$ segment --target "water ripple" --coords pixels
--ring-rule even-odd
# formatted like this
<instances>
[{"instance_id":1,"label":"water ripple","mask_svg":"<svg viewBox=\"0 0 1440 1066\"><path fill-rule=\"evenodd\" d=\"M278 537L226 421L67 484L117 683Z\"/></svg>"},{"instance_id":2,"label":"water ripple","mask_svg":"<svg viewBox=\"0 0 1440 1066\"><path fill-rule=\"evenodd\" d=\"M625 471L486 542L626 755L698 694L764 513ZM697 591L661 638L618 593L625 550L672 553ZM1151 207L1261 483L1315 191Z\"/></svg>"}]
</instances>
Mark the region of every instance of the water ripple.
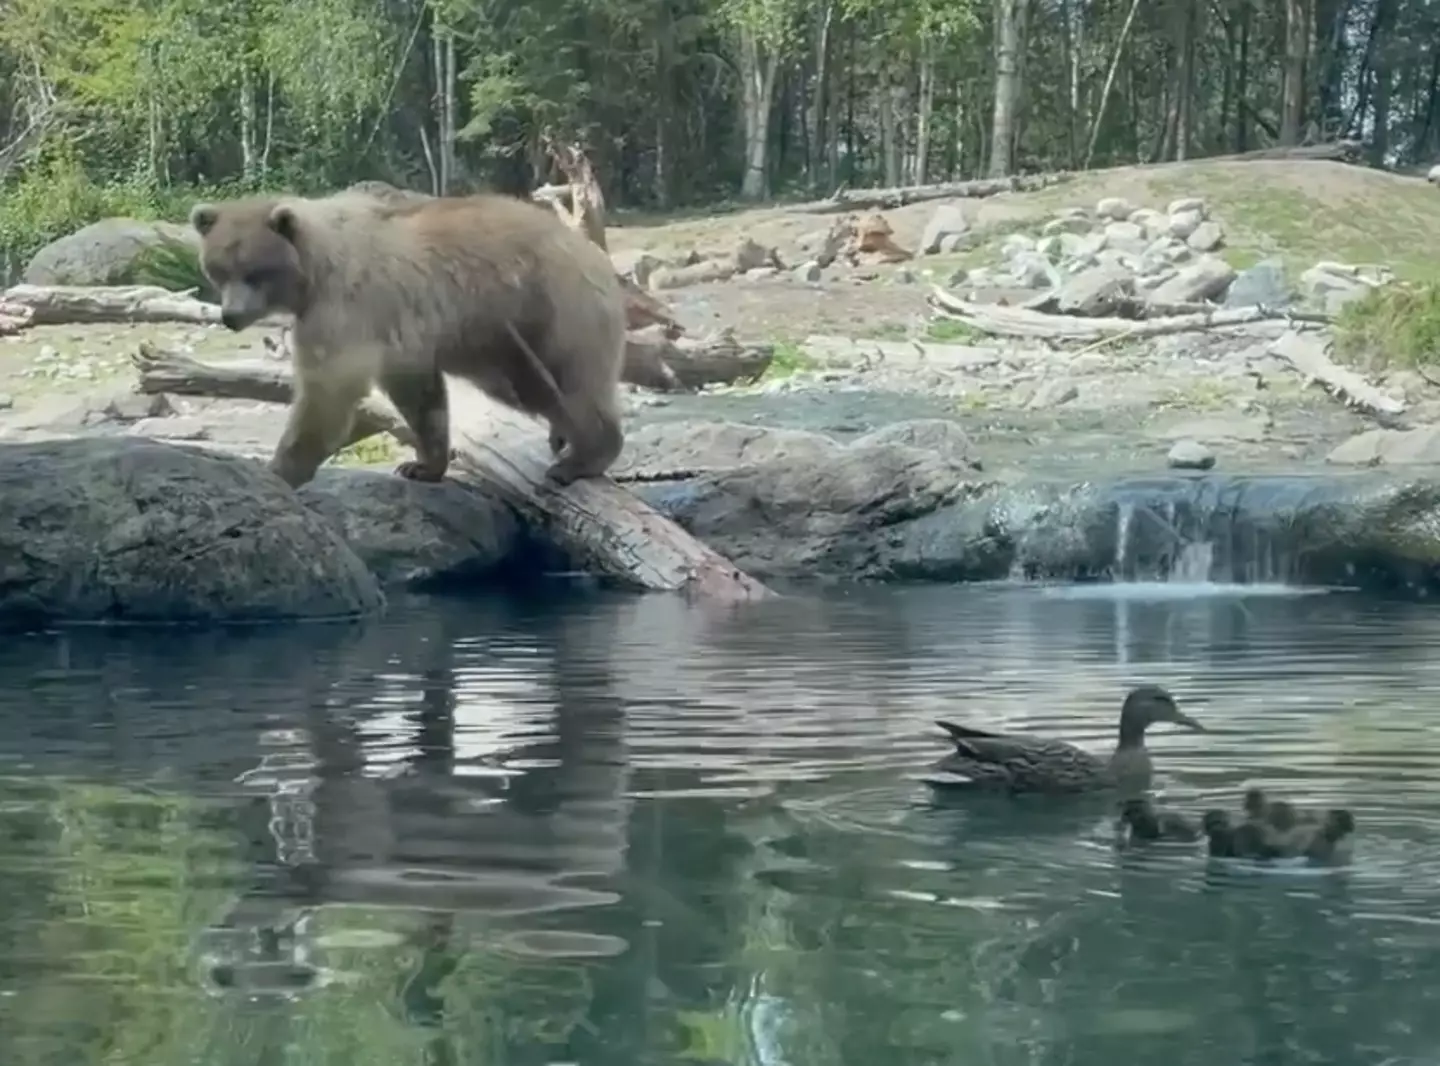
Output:
<instances>
[{"instance_id":1,"label":"water ripple","mask_svg":"<svg viewBox=\"0 0 1440 1066\"><path fill-rule=\"evenodd\" d=\"M694 974L735 973L734 1001L767 1003L764 1044L800 1061L928 1063L963 1053L986 1062L1113 1062L1119 1033L1149 1061L1304 1061L1328 1046L1378 1049L1331 1062L1403 1061L1440 1041L1437 907L1440 889L1440 706L1428 698L1440 677L1440 615L1351 595L1145 594L993 586L801 594L741 612L690 607L668 598L594 597L562 608L508 601L400 607L381 625L167 637L98 633L28 638L2 646L0 848L12 907L0 923L16 961L79 982L151 935L137 909L183 883L210 908L195 978L215 995L324 996L403 955L439 972L444 950L494 953L494 965L540 967L547 989L642 950L656 956L646 1001L680 1002ZM1256 870L1208 863L1194 846L1117 850L1105 803L937 802L913 777L948 750L936 717L1109 749L1123 692L1137 682L1163 683L1211 730L1203 735L1157 727L1151 735L1162 802L1188 811L1234 805L1252 783L1314 807L1349 806L1359 822L1355 865L1347 871ZM41 932L84 898L69 956L47 957ZM829 1060L804 1050L839 1025L849 1050ZM191 837L181 876L172 844L183 823ZM0 1032L27 1022L0 1005ZM0 991L24 999L12 967Z\"/></svg>"}]
</instances>

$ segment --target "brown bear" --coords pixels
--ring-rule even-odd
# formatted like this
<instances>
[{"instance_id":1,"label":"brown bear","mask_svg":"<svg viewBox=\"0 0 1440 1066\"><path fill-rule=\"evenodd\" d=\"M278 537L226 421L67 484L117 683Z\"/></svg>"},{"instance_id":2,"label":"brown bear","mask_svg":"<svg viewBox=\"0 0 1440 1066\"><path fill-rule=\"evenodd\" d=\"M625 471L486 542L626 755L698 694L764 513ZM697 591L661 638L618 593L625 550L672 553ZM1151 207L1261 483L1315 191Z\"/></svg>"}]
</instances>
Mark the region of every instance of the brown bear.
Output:
<instances>
[{"instance_id":1,"label":"brown bear","mask_svg":"<svg viewBox=\"0 0 1440 1066\"><path fill-rule=\"evenodd\" d=\"M389 396L416 438L416 459L399 466L396 473L416 480L439 481L449 465L450 439L445 372L467 379L502 404L548 420L555 459L546 474L560 484L606 472L623 446L618 386L625 350L625 308L620 282L606 253L564 225L551 211L523 200L488 194L394 204L358 190L323 198L265 197L193 206L190 222L201 238L201 268L220 294L223 324L238 332L273 312L293 313L295 392L286 427L270 467L297 488L312 478L320 465L347 443L356 406L376 384Z\"/></svg>"}]
</instances>

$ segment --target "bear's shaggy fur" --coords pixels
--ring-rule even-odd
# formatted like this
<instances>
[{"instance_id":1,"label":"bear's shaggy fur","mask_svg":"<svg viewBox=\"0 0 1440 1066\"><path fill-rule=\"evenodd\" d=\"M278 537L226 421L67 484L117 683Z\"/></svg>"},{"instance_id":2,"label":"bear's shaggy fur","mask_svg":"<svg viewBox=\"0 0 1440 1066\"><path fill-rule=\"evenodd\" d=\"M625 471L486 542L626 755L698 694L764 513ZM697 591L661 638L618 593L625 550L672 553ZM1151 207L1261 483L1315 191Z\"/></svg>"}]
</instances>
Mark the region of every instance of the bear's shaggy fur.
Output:
<instances>
[{"instance_id":1,"label":"bear's shaggy fur","mask_svg":"<svg viewBox=\"0 0 1440 1066\"><path fill-rule=\"evenodd\" d=\"M541 207L518 199L486 194L397 204L356 189L324 198L270 197L194 205L190 222L201 238L201 267L221 295L223 323L237 332L275 311L294 314L295 393L289 419L270 466L293 487L303 484L348 440L355 408L376 384L389 396L416 437L416 458L396 471L417 481L442 479L450 459L449 414L444 372L467 379L498 401L549 421L551 449L558 455L547 475L561 484L606 471L624 445L617 389L625 351L625 311L621 285L607 255Z\"/></svg>"}]
</instances>

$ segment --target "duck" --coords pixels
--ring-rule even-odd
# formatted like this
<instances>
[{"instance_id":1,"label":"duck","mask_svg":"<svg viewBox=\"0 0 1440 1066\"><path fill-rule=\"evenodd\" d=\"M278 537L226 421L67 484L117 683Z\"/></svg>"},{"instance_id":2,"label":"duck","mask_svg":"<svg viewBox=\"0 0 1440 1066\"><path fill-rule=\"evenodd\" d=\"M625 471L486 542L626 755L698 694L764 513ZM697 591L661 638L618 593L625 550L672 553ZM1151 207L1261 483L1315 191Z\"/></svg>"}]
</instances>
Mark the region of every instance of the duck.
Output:
<instances>
[{"instance_id":1,"label":"duck","mask_svg":"<svg viewBox=\"0 0 1440 1066\"><path fill-rule=\"evenodd\" d=\"M1126 695L1121 709L1117 745L1108 759L1056 739L995 733L943 720L936 723L949 737L957 750L940 760L923 780L935 789L973 789L1019 793L1076 793L1118 789L1127 797L1148 792L1153 775L1152 759L1144 744L1146 729L1162 721L1205 733L1204 725L1180 711L1173 695L1161 686L1148 684L1134 688Z\"/></svg>"},{"instance_id":2,"label":"duck","mask_svg":"<svg viewBox=\"0 0 1440 1066\"><path fill-rule=\"evenodd\" d=\"M1120 808L1120 820L1122 827L1128 830L1129 843L1171 841L1194 842L1200 835L1200 831L1185 816L1173 811L1157 810L1149 798L1142 796L1132 796L1123 801Z\"/></svg>"}]
</instances>

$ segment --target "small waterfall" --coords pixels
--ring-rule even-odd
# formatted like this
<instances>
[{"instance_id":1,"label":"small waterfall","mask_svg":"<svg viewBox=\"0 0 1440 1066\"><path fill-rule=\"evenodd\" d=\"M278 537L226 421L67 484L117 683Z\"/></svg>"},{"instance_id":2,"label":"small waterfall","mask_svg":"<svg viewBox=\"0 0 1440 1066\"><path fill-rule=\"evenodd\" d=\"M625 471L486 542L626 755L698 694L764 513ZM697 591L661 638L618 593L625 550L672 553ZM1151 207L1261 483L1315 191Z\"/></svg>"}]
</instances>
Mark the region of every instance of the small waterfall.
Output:
<instances>
[{"instance_id":1,"label":"small waterfall","mask_svg":"<svg viewBox=\"0 0 1440 1066\"><path fill-rule=\"evenodd\" d=\"M1166 579L1172 583L1198 584L1210 581L1214 562L1214 545L1207 541L1188 543L1179 549Z\"/></svg>"},{"instance_id":2,"label":"small waterfall","mask_svg":"<svg viewBox=\"0 0 1440 1066\"><path fill-rule=\"evenodd\" d=\"M1115 554L1112 566L1112 580L1120 581L1125 579L1127 562L1130 556L1130 537L1134 514L1134 505L1128 501L1120 501L1117 506Z\"/></svg>"}]
</instances>

